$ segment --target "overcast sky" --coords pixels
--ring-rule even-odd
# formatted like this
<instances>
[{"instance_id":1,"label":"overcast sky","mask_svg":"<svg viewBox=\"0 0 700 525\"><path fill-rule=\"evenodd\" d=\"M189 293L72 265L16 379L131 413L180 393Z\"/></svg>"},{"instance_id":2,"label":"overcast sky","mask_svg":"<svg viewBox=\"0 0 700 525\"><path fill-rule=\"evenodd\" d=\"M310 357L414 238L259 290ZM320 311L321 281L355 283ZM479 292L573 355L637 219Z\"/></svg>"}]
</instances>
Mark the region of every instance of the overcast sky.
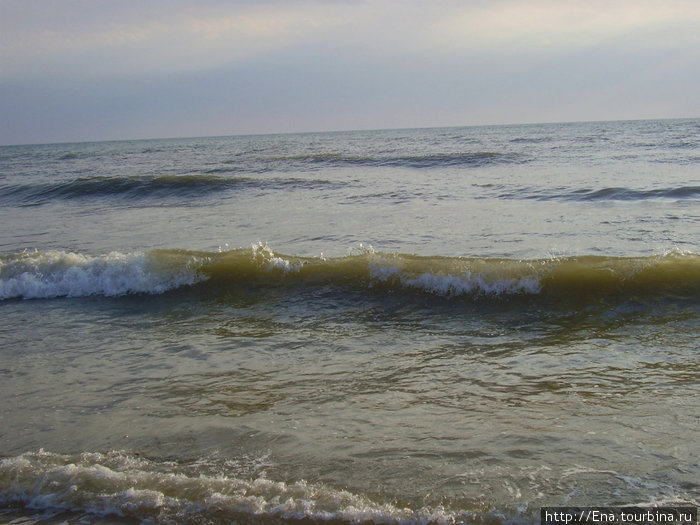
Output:
<instances>
[{"instance_id":1,"label":"overcast sky","mask_svg":"<svg viewBox=\"0 0 700 525\"><path fill-rule=\"evenodd\" d=\"M0 144L259 133L565 121L700 117L700 0L227 0L0 0Z\"/></svg>"}]
</instances>

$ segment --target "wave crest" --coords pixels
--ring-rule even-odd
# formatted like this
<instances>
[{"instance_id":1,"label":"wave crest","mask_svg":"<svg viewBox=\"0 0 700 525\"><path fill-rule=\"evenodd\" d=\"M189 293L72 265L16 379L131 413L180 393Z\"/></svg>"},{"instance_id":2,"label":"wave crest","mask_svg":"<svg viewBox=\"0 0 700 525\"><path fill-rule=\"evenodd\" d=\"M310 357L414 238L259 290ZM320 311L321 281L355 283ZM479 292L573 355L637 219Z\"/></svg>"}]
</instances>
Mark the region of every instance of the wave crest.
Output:
<instances>
[{"instance_id":1,"label":"wave crest","mask_svg":"<svg viewBox=\"0 0 700 525\"><path fill-rule=\"evenodd\" d=\"M190 285L204 279L198 272L198 262L195 257L185 261L173 259L155 252L131 254L116 252L95 256L57 250L25 252L0 257L0 300L15 298L27 299L100 295L110 297L138 293L159 294L186 285Z\"/></svg>"},{"instance_id":2,"label":"wave crest","mask_svg":"<svg viewBox=\"0 0 700 525\"><path fill-rule=\"evenodd\" d=\"M0 201L6 201L13 204L18 201L25 205L39 205L56 200L64 200L94 198L105 198L131 200L158 199L192 199L220 193L244 190L257 190L261 191L299 189L311 189L321 187L340 187L343 183L324 180L299 178L273 178L233 177L210 174L193 174L189 175L164 175L98 176L79 178L67 181L26 184L0 185Z\"/></svg>"},{"instance_id":3,"label":"wave crest","mask_svg":"<svg viewBox=\"0 0 700 525\"><path fill-rule=\"evenodd\" d=\"M112 253L95 256L62 251L26 252L0 256L0 299L22 298L26 299L99 295L110 297L131 294L159 294L185 286L207 281L215 288L223 290L251 286L290 286L290 293L311 287L328 286L371 294L400 293L416 293L448 298L501 299L520 296L549 298L553 300L574 299L594 300L610 296L637 297L676 297L697 298L700 294L700 255L678 253L646 257L616 257L594 256L524 260L497 258L471 258L379 253L367 248L341 258L307 257L277 254L265 244L259 243L247 249L242 248L223 252L201 252L182 250L155 250L145 253Z\"/></svg>"}]
</instances>

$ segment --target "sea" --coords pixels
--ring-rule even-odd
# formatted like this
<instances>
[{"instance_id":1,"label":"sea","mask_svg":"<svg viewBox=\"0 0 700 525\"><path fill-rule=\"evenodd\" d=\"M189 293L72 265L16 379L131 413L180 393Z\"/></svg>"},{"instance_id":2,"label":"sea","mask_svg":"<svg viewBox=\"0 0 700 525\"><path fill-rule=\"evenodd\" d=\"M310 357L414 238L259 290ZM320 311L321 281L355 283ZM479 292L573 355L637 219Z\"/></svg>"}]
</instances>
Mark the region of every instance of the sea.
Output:
<instances>
[{"instance_id":1,"label":"sea","mask_svg":"<svg viewBox=\"0 0 700 525\"><path fill-rule=\"evenodd\" d=\"M338 132L0 146L0 522L16 524L537 524L544 506L700 506L700 119L683 119Z\"/></svg>"}]
</instances>

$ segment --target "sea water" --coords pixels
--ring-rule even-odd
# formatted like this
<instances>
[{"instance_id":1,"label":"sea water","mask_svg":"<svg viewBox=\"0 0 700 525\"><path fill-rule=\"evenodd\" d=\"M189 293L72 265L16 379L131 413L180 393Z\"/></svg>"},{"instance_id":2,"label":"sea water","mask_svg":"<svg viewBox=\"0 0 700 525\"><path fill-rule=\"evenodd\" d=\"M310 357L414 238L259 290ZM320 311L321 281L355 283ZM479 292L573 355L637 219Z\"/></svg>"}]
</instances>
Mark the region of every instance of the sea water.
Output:
<instances>
[{"instance_id":1,"label":"sea water","mask_svg":"<svg viewBox=\"0 0 700 525\"><path fill-rule=\"evenodd\" d=\"M127 141L0 147L0 521L34 523L537 523L541 506L700 504L700 343L700 120L681 120L555 124Z\"/></svg>"}]
</instances>

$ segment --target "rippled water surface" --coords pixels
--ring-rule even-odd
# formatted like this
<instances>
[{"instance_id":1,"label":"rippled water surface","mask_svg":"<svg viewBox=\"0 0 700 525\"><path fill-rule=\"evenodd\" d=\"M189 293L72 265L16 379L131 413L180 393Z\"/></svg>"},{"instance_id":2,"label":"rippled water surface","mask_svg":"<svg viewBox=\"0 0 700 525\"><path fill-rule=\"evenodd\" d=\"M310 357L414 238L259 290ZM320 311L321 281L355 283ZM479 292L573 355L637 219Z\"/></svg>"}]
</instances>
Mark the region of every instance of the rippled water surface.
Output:
<instances>
[{"instance_id":1,"label":"rippled water surface","mask_svg":"<svg viewBox=\"0 0 700 525\"><path fill-rule=\"evenodd\" d=\"M700 305L700 121L674 120L208 138L2 147L0 153L0 393L5 401L0 416L0 522L57 523L287 523L291 522L532 523L543 505L698 505L700 490L698 321Z\"/></svg>"}]
</instances>

